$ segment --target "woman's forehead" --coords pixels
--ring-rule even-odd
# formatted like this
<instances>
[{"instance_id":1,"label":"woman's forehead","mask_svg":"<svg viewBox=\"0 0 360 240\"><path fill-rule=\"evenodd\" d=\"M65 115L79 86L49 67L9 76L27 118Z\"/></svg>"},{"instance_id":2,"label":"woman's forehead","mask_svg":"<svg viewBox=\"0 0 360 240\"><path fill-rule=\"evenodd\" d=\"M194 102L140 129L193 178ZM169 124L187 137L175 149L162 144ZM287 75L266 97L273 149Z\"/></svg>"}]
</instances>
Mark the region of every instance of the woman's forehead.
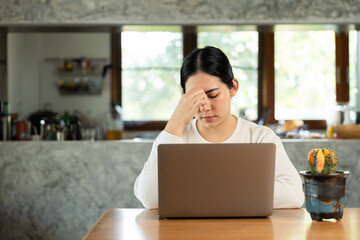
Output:
<instances>
[{"instance_id":1,"label":"woman's forehead","mask_svg":"<svg viewBox=\"0 0 360 240\"><path fill-rule=\"evenodd\" d=\"M193 88L198 87L202 88L205 92L212 89L219 88L226 86L220 79L219 77L213 76L206 73L200 72L191 76L190 76L186 82L185 86L187 91L191 90Z\"/></svg>"}]
</instances>

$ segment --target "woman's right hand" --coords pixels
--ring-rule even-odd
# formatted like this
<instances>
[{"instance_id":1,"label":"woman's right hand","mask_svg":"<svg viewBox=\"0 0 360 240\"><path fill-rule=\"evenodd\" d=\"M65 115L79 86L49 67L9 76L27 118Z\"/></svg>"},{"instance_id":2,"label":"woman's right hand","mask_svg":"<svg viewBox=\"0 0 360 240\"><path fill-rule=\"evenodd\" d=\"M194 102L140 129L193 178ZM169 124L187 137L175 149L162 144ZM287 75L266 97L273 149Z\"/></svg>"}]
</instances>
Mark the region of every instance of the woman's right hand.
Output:
<instances>
[{"instance_id":1,"label":"woman's right hand","mask_svg":"<svg viewBox=\"0 0 360 240\"><path fill-rule=\"evenodd\" d=\"M179 102L167 124L165 128L165 131L171 134L181 137L184 129L190 122L196 114L198 112L201 110L205 110L209 108L210 104L207 96L203 89L197 87L191 89L182 96Z\"/></svg>"}]
</instances>

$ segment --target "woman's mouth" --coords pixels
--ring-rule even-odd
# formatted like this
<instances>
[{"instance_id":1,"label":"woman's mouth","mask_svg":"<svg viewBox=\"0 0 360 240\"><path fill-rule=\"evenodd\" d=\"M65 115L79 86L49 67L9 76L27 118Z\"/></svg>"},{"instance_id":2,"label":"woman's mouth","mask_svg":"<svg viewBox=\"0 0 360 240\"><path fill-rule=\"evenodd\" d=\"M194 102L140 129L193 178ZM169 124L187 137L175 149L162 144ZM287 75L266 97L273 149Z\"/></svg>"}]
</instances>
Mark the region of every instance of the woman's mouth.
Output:
<instances>
[{"instance_id":1,"label":"woman's mouth","mask_svg":"<svg viewBox=\"0 0 360 240\"><path fill-rule=\"evenodd\" d=\"M203 119L203 120L207 122L213 121L215 118L215 116L205 116L201 118Z\"/></svg>"}]
</instances>

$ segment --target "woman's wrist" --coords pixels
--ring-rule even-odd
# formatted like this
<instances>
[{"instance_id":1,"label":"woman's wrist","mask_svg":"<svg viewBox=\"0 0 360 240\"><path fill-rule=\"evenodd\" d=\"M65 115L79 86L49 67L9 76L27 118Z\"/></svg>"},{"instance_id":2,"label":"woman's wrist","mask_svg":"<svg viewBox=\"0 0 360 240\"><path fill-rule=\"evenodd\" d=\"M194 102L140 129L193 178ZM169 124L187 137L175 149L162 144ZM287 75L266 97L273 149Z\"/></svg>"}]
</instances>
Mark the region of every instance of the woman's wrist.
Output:
<instances>
[{"instance_id":1,"label":"woman's wrist","mask_svg":"<svg viewBox=\"0 0 360 240\"><path fill-rule=\"evenodd\" d=\"M166 125L164 130L169 133L179 137L181 137L184 129L187 126L182 126L181 124L177 124L172 121L171 122L171 118Z\"/></svg>"}]
</instances>

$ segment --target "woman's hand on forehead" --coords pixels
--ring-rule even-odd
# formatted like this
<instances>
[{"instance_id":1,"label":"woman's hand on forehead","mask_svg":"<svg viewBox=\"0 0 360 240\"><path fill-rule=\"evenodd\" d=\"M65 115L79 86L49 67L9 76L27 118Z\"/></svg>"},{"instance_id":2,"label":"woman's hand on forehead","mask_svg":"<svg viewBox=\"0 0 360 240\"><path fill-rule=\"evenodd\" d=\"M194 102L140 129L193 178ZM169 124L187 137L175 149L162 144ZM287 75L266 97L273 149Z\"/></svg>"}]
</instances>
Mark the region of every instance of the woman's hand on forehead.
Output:
<instances>
[{"instance_id":1,"label":"woman's hand on forehead","mask_svg":"<svg viewBox=\"0 0 360 240\"><path fill-rule=\"evenodd\" d=\"M208 97L206 93L203 88L198 87L194 87L194 88L189 90L187 93L189 98L193 99L192 104L191 102L189 103L194 105L194 106L198 106L198 112L204 111L210 108L210 105ZM202 102L200 105L198 104L201 102Z\"/></svg>"},{"instance_id":2,"label":"woman's hand on forehead","mask_svg":"<svg viewBox=\"0 0 360 240\"><path fill-rule=\"evenodd\" d=\"M183 94L189 94L203 92L205 93L204 89L203 89L199 87L195 87L187 89L187 91Z\"/></svg>"},{"instance_id":3,"label":"woman's hand on forehead","mask_svg":"<svg viewBox=\"0 0 360 240\"><path fill-rule=\"evenodd\" d=\"M198 97L202 95L206 96L205 92L202 88L198 87L194 87L194 88L188 90L190 91L185 92L184 96L185 95L186 95L190 97L191 98L193 98Z\"/></svg>"},{"instance_id":4,"label":"woman's hand on forehead","mask_svg":"<svg viewBox=\"0 0 360 240\"><path fill-rule=\"evenodd\" d=\"M207 95L203 89L199 87L194 87L187 92L184 97L189 99L189 104L195 106L199 106L198 110L201 111L203 110L203 106L208 104L208 99ZM199 103L202 102L202 104Z\"/></svg>"},{"instance_id":5,"label":"woman's hand on forehead","mask_svg":"<svg viewBox=\"0 0 360 240\"><path fill-rule=\"evenodd\" d=\"M185 93L181 98L170 119L169 120L167 125L165 129L168 132L178 136L181 136L182 131L199 111L210 108L209 100L204 90L198 87L194 87Z\"/></svg>"}]
</instances>

